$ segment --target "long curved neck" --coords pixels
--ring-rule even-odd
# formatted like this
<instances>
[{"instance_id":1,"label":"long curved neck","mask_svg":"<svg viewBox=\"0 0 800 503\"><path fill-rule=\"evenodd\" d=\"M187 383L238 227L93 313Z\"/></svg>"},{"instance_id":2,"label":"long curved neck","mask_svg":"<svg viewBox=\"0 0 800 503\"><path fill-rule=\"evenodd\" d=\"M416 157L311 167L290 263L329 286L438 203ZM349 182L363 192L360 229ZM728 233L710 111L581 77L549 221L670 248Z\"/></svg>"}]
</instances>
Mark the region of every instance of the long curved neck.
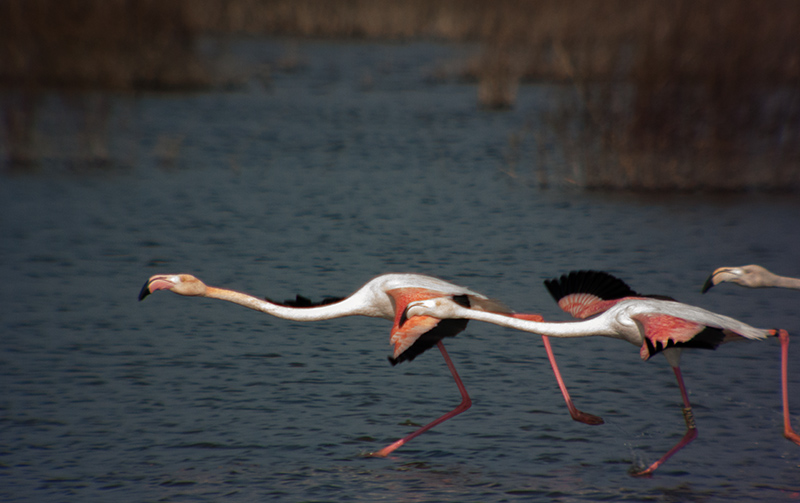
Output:
<instances>
[{"instance_id":1,"label":"long curved neck","mask_svg":"<svg viewBox=\"0 0 800 503\"><path fill-rule=\"evenodd\" d=\"M381 317L380 313L371 312L358 295L355 294L339 302L316 307L300 308L279 305L241 292L208 286L203 296L209 298L228 301L254 310L263 312L280 318L297 321L313 321L333 319L345 316L358 315Z\"/></svg>"},{"instance_id":2,"label":"long curved neck","mask_svg":"<svg viewBox=\"0 0 800 503\"><path fill-rule=\"evenodd\" d=\"M459 315L469 319L491 323L509 328L526 331L550 337L565 338L594 336L598 335L612 337L619 337L616 331L612 330L609 323L604 314L588 320L571 322L541 322L526 320L505 315L463 308L459 311Z\"/></svg>"},{"instance_id":3,"label":"long curved neck","mask_svg":"<svg viewBox=\"0 0 800 503\"><path fill-rule=\"evenodd\" d=\"M769 281L768 286L772 286L782 288L796 289L800 289L800 278L794 278L790 277L780 276L773 274Z\"/></svg>"}]
</instances>

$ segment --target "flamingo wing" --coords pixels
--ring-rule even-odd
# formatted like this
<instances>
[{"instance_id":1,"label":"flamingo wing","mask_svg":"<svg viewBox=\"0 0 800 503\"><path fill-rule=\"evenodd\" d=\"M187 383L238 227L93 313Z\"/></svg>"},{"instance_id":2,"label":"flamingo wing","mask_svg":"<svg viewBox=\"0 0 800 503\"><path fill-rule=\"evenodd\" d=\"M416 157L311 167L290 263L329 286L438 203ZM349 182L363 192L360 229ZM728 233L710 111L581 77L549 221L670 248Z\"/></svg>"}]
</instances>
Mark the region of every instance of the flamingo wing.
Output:
<instances>
[{"instance_id":1,"label":"flamingo wing","mask_svg":"<svg viewBox=\"0 0 800 503\"><path fill-rule=\"evenodd\" d=\"M406 360L411 361L421 353L431 348L444 337L453 337L466 328L469 320L461 319L442 320L428 316L415 316L411 318L405 317L405 308L403 313L392 329L392 333L390 341L394 346L394 354L388 359L394 365ZM500 312L504 315L531 321L545 321L539 314L516 314ZM457 303L469 308L472 298L466 295L457 295L452 299Z\"/></svg>"},{"instance_id":2,"label":"flamingo wing","mask_svg":"<svg viewBox=\"0 0 800 503\"><path fill-rule=\"evenodd\" d=\"M640 355L643 360L647 360L655 354L671 347L688 347L708 349L715 349L726 340L726 334L724 330L688 320L672 316L660 314L640 314L631 317L643 328L644 342L640 350Z\"/></svg>"},{"instance_id":3,"label":"flamingo wing","mask_svg":"<svg viewBox=\"0 0 800 503\"><path fill-rule=\"evenodd\" d=\"M420 316L407 320L402 326L392 330L391 341L394 346L393 355L388 358L392 365L405 361L412 361L416 356L433 347L443 338L455 336L466 328L468 320L464 319L455 319L441 320L434 318Z\"/></svg>"},{"instance_id":4,"label":"flamingo wing","mask_svg":"<svg viewBox=\"0 0 800 503\"><path fill-rule=\"evenodd\" d=\"M391 333L390 342L394 347L393 354L388 359L393 366L403 361L410 361L423 352L437 344L442 338L455 336L466 328L468 320L464 319L440 320L436 318L424 316L410 318L406 318L406 308L409 302L447 296L465 307L470 307L469 295L458 295L450 296L442 293L421 288L398 288L386 291L394 301L396 315Z\"/></svg>"},{"instance_id":5,"label":"flamingo wing","mask_svg":"<svg viewBox=\"0 0 800 503\"><path fill-rule=\"evenodd\" d=\"M556 301L561 309L576 318L583 319L607 310L621 299L633 297L642 297L621 280L607 273L600 271L583 270L579 271L573 271L560 277L545 281L545 286Z\"/></svg>"}]
</instances>

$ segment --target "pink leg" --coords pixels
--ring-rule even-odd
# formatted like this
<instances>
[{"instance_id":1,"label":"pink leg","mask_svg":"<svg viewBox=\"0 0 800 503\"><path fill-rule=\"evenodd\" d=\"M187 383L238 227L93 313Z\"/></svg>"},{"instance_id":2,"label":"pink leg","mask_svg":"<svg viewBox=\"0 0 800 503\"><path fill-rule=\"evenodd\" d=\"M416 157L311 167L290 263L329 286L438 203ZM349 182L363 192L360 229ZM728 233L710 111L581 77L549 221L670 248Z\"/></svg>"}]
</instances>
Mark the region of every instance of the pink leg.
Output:
<instances>
[{"instance_id":1,"label":"pink leg","mask_svg":"<svg viewBox=\"0 0 800 503\"><path fill-rule=\"evenodd\" d=\"M445 360L456 382L462 397L462 401L455 409L413 432L409 435L391 444L376 452L370 455L374 457L386 457L395 450L414 438L437 425L467 410L471 405L471 400L449 356L444 347L443 343L440 340L437 345Z\"/></svg>"},{"instance_id":2,"label":"pink leg","mask_svg":"<svg viewBox=\"0 0 800 503\"><path fill-rule=\"evenodd\" d=\"M571 416L573 420L585 423L591 425L597 425L604 424L603 418L582 412L575 407L568 392L557 365L555 359L548 336L541 336L552 368L563 396L565 400Z\"/></svg>"},{"instance_id":3,"label":"pink leg","mask_svg":"<svg viewBox=\"0 0 800 503\"><path fill-rule=\"evenodd\" d=\"M569 394L559 370L548 337L543 335L542 338L549 360L558 384L573 420L585 423L591 425L605 424L602 418L578 410L574 405ZM511 317L540 322L543 321L543 316L532 314L522 314L516 313L511 315Z\"/></svg>"},{"instance_id":4,"label":"pink leg","mask_svg":"<svg viewBox=\"0 0 800 503\"><path fill-rule=\"evenodd\" d=\"M800 445L800 436L792 429L788 401L788 378L787 374L789 335L785 330L778 330L778 336L781 343L781 369L782 391L783 412L784 420L784 436L788 439Z\"/></svg>"},{"instance_id":5,"label":"pink leg","mask_svg":"<svg viewBox=\"0 0 800 503\"><path fill-rule=\"evenodd\" d=\"M678 451L694 440L698 435L691 407L679 367L673 367L679 386L684 405L683 411L684 417L687 427L687 431L683 438L662 457L643 471L631 474L637 476L649 476L662 464Z\"/></svg>"}]
</instances>

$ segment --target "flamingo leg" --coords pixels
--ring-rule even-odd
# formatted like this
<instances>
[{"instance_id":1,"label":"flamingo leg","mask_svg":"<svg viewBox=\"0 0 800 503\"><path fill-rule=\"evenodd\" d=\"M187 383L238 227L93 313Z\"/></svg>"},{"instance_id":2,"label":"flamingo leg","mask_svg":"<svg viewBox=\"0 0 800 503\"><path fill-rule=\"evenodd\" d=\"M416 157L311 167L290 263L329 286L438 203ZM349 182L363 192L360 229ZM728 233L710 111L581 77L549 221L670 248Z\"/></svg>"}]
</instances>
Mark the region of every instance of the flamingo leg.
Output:
<instances>
[{"instance_id":1,"label":"flamingo leg","mask_svg":"<svg viewBox=\"0 0 800 503\"><path fill-rule=\"evenodd\" d=\"M542 340L544 344L549 360L558 384L567 406L570 414L573 420L585 423L591 425L597 425L604 424L604 419L581 411L576 408L573 403L558 368L548 336L542 336Z\"/></svg>"},{"instance_id":2,"label":"flamingo leg","mask_svg":"<svg viewBox=\"0 0 800 503\"><path fill-rule=\"evenodd\" d=\"M444 359L454 378L462 397L462 401L456 408L410 434L402 438L374 453L369 455L373 457L386 457L395 450L414 438L437 425L467 410L472 404L469 396L442 342L440 340L437 345Z\"/></svg>"},{"instance_id":3,"label":"flamingo leg","mask_svg":"<svg viewBox=\"0 0 800 503\"><path fill-rule=\"evenodd\" d=\"M800 446L800 436L792 429L791 422L789 411L788 398L788 378L787 373L789 336L785 330L778 330L778 336L781 343L781 369L782 391L783 412L784 420L784 436Z\"/></svg>"},{"instance_id":4,"label":"flamingo leg","mask_svg":"<svg viewBox=\"0 0 800 503\"><path fill-rule=\"evenodd\" d=\"M683 438L674 446L661 458L652 464L646 469L640 472L633 473L634 476L649 476L662 464L678 451L694 440L698 434L692 410L685 387L680 369L677 365L672 368L676 376L678 382L684 405L683 412L684 418L687 426L687 430Z\"/></svg>"}]
</instances>

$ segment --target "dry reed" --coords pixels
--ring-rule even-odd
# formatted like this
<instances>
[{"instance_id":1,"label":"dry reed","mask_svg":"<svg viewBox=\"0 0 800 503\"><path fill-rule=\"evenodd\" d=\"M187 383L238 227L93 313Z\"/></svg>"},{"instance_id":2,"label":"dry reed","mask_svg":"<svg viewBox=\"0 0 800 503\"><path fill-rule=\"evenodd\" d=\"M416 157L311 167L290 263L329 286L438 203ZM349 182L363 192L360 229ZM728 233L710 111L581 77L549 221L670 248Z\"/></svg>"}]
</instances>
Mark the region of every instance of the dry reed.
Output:
<instances>
[{"instance_id":1,"label":"dry reed","mask_svg":"<svg viewBox=\"0 0 800 503\"><path fill-rule=\"evenodd\" d=\"M239 34L328 38L415 39L480 42L485 52L466 64L463 70L477 81L480 104L498 108L513 106L520 83L538 81L570 82L573 86L558 116L551 117L551 127L567 151L570 173L561 174L586 187L689 190L800 189L800 4L794 0L743 1L565 0L215 0L6 0L0 3L0 85L29 97L5 99L4 113L7 141L29 142L31 104L29 94L43 88L138 89L187 89L210 84L213 77L194 52L198 36ZM584 125L578 129L567 125L577 121ZM554 184L556 173L546 177Z\"/></svg>"},{"instance_id":2,"label":"dry reed","mask_svg":"<svg viewBox=\"0 0 800 503\"><path fill-rule=\"evenodd\" d=\"M194 50L198 29L185 2L165 0L139 0L132 2L121 0L4 0L0 5L0 87L33 90L45 88L132 89L162 89L195 87L208 84L208 77Z\"/></svg>"}]
</instances>

